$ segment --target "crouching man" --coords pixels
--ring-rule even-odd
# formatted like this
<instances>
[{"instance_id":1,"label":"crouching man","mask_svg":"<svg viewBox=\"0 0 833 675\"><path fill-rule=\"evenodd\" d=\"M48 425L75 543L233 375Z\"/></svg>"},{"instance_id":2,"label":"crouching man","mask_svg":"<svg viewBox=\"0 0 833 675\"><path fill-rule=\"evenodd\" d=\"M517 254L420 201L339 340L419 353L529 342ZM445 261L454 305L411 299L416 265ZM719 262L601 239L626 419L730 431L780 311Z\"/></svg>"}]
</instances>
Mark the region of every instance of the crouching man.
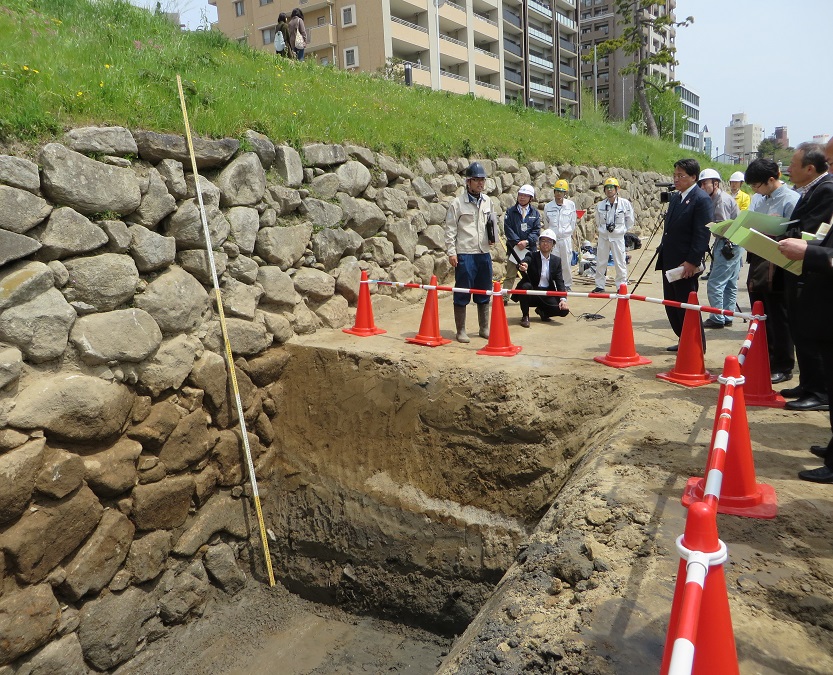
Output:
<instances>
[{"instance_id":1,"label":"crouching man","mask_svg":"<svg viewBox=\"0 0 833 675\"><path fill-rule=\"evenodd\" d=\"M523 278L518 286L520 290L566 291L562 273L562 265L559 256L551 254L557 237L552 229L546 229L540 234L538 242L539 251L528 253L519 268ZM543 322L550 322L552 316L566 317L570 312L565 298L550 296L521 295L515 297L519 299L522 310L521 326L526 328L530 326L529 309L532 305Z\"/></svg>"}]
</instances>

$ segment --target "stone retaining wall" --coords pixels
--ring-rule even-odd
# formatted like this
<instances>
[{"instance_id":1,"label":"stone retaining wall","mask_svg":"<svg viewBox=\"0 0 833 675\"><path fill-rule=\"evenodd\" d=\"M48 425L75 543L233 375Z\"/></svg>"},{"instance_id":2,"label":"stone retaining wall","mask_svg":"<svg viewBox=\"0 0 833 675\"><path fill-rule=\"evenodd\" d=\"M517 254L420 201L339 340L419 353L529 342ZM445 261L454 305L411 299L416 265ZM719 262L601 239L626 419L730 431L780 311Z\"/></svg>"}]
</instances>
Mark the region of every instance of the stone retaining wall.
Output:
<instances>
[{"instance_id":1,"label":"stone retaining wall","mask_svg":"<svg viewBox=\"0 0 833 675\"><path fill-rule=\"evenodd\" d=\"M39 672L81 673L110 670L129 659L140 644L201 613L212 584L232 595L242 588L260 553L247 542L250 524L236 415L230 394L196 194L198 184L205 208L257 471L267 479L278 455L272 424L277 408L273 387L289 357L279 346L296 335L349 324L362 269L372 278L406 281L450 280L442 227L449 201L462 189L468 159L420 160L415 167L358 146L309 144L300 152L251 131L241 140L195 140L200 179L195 182L183 137L119 128L83 128L41 148L37 164L14 155L0 158L0 674ZM654 223L659 212L657 174L591 167L555 166L503 158L483 161L490 175L487 189L499 213L513 204L519 185L532 182L542 208L557 177L569 178L578 208L592 209L606 175L618 176L635 207L638 225ZM422 293L372 287L393 301L422 301ZM594 239L591 210L576 237ZM502 275L505 251L494 249L496 277Z\"/></svg>"}]
</instances>

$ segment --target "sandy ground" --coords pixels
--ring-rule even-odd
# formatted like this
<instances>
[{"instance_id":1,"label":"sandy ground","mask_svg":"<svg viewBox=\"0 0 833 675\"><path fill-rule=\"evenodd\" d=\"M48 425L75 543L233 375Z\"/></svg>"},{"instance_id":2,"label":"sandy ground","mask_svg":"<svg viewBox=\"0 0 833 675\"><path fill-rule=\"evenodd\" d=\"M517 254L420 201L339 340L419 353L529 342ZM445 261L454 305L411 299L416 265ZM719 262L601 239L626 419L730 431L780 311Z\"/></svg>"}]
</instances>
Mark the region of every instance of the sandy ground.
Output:
<instances>
[{"instance_id":1,"label":"sandy ground","mask_svg":"<svg viewBox=\"0 0 833 675\"><path fill-rule=\"evenodd\" d=\"M420 304L387 312L396 303L375 297L376 322L387 334L362 339L336 331L320 331L298 341L313 347L384 354L387 358L421 358L437 369L466 366L476 373L499 369L528 372L531 387L538 371L563 375L570 387L582 387L582 373L602 374L627 394L605 435L593 439L586 456L491 599L463 637L457 639L441 673L511 673L520 672L637 673L658 672L678 563L674 540L683 530L686 513L679 500L688 477L703 475L718 394L718 385L689 389L658 380L655 374L672 368L675 356L664 349L675 341L661 306L634 302L631 308L638 352L654 363L624 370L609 369L591 360L608 349L616 304L596 299L571 299L572 316L545 324L534 318L530 330L519 328L520 310L513 302L508 308L511 340L524 348L515 358L477 356L485 341L474 336L470 345L451 344L433 349L406 344L403 339L416 334L422 311ZM742 674L833 673L833 487L798 481L796 471L820 465L807 448L829 440L827 413L798 413L750 406L748 416L758 482L774 486L778 500L778 515L773 521L719 515L719 535L729 548L726 583ZM152 645L124 673L156 673L160 664L189 663L188 672L223 673L262 672L288 673L435 672L449 645L424 633L305 604L281 590L271 592L251 584L240 600L210 607L204 619ZM708 332L707 369L719 373L725 356L738 353L747 327L737 319L733 328ZM560 548L576 544L597 569L589 580L569 581L558 569ZM451 298L440 298L441 334L453 338ZM649 271L638 292L652 297L662 295L658 272ZM593 282L576 281L572 289L590 291ZM593 322L577 318L584 312L605 316ZM469 331L475 333L476 314L469 312ZM746 293L739 300L748 309Z\"/></svg>"}]
</instances>

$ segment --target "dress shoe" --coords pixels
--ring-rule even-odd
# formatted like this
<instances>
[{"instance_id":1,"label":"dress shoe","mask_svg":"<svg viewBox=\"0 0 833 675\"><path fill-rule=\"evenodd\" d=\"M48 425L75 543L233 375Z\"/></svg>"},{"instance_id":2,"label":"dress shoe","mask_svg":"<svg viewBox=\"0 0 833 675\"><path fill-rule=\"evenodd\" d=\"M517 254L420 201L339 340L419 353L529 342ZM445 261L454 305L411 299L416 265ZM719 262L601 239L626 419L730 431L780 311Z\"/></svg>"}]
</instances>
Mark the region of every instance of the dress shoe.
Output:
<instances>
[{"instance_id":1,"label":"dress shoe","mask_svg":"<svg viewBox=\"0 0 833 675\"><path fill-rule=\"evenodd\" d=\"M529 328L530 326L530 320L528 316L523 316L520 322L520 326L525 328Z\"/></svg>"},{"instance_id":2,"label":"dress shoe","mask_svg":"<svg viewBox=\"0 0 833 675\"><path fill-rule=\"evenodd\" d=\"M678 350L679 345L677 344L673 345L672 345L666 348L666 351L671 352L677 352Z\"/></svg>"},{"instance_id":3,"label":"dress shoe","mask_svg":"<svg viewBox=\"0 0 833 675\"><path fill-rule=\"evenodd\" d=\"M823 459L825 458L828 451L828 446L814 445L810 447L810 452L814 455Z\"/></svg>"},{"instance_id":4,"label":"dress shoe","mask_svg":"<svg viewBox=\"0 0 833 675\"><path fill-rule=\"evenodd\" d=\"M724 324L714 319L714 318L710 317L710 318L703 322L703 327L707 329L720 329L724 328Z\"/></svg>"},{"instance_id":5,"label":"dress shoe","mask_svg":"<svg viewBox=\"0 0 833 675\"><path fill-rule=\"evenodd\" d=\"M798 411L825 411L829 410L829 404L816 396L811 394L809 394L797 399L797 400L787 402L784 409Z\"/></svg>"},{"instance_id":6,"label":"dress shoe","mask_svg":"<svg viewBox=\"0 0 833 675\"><path fill-rule=\"evenodd\" d=\"M818 468L809 470L800 471L798 475L800 479L812 482L821 483L833 483L833 469L827 466L823 466Z\"/></svg>"},{"instance_id":7,"label":"dress shoe","mask_svg":"<svg viewBox=\"0 0 833 675\"><path fill-rule=\"evenodd\" d=\"M604 293L605 291L605 289L603 288L597 287L593 289L592 293Z\"/></svg>"},{"instance_id":8,"label":"dress shoe","mask_svg":"<svg viewBox=\"0 0 833 675\"><path fill-rule=\"evenodd\" d=\"M788 372L775 372L771 374L771 383L775 384L791 380L792 378L792 373Z\"/></svg>"},{"instance_id":9,"label":"dress shoe","mask_svg":"<svg viewBox=\"0 0 833 675\"><path fill-rule=\"evenodd\" d=\"M542 312L540 308L536 308L536 313L540 318L542 322L551 322L552 320L551 318L543 313Z\"/></svg>"},{"instance_id":10,"label":"dress shoe","mask_svg":"<svg viewBox=\"0 0 833 675\"><path fill-rule=\"evenodd\" d=\"M798 398L804 396L806 392L805 392L804 388L799 385L792 388L788 388L780 390L780 395L786 398Z\"/></svg>"}]
</instances>

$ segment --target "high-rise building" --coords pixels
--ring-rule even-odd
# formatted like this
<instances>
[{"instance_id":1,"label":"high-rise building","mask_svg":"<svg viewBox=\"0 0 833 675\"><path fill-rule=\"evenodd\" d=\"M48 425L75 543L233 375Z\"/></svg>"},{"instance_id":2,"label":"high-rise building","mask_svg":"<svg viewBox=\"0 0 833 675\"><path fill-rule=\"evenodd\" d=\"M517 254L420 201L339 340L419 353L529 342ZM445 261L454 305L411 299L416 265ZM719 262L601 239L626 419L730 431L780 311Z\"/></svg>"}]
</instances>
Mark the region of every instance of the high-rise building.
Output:
<instances>
[{"instance_id":1,"label":"high-rise building","mask_svg":"<svg viewBox=\"0 0 833 675\"><path fill-rule=\"evenodd\" d=\"M788 131L786 125L781 127L776 127L774 133L774 138L776 142L780 147L785 149L789 147Z\"/></svg>"},{"instance_id":2,"label":"high-rise building","mask_svg":"<svg viewBox=\"0 0 833 675\"><path fill-rule=\"evenodd\" d=\"M725 129L725 154L737 156L740 163L747 163L758 157L758 148L763 138L763 126L748 122L746 113L738 113L733 115L729 125Z\"/></svg>"},{"instance_id":3,"label":"high-rise building","mask_svg":"<svg viewBox=\"0 0 833 675\"><path fill-rule=\"evenodd\" d=\"M279 13L301 8L309 38L304 58L345 69L375 72L398 62L411 63L414 84L508 103L519 99L531 106L570 117L580 117L580 108L577 0L208 0L218 11L217 28L229 37L249 44L253 48L271 50Z\"/></svg>"},{"instance_id":4,"label":"high-rise building","mask_svg":"<svg viewBox=\"0 0 833 675\"><path fill-rule=\"evenodd\" d=\"M581 54L584 59L581 66L581 85L595 94L594 98L599 104L607 107L609 116L613 119L625 119L628 115L634 100L633 75L622 76L619 71L633 61L633 57L626 54L620 49L606 56L597 58L594 69L594 47L607 40L622 36L623 28L615 11L615 0L579 0L580 5L579 12ZM652 54L664 47L673 47L677 30L672 26L661 30L648 29L644 39ZM654 3L647 12L651 18L670 14L673 18L677 0ZM649 74L667 81L674 81L674 65L649 65Z\"/></svg>"},{"instance_id":5,"label":"high-rise building","mask_svg":"<svg viewBox=\"0 0 833 675\"><path fill-rule=\"evenodd\" d=\"M679 146L696 151L702 152L700 132L700 96L692 90L681 84L675 87L675 91L681 100L685 113L685 120L676 120L676 125L683 125L683 130L682 140Z\"/></svg>"},{"instance_id":6,"label":"high-rise building","mask_svg":"<svg viewBox=\"0 0 833 675\"><path fill-rule=\"evenodd\" d=\"M830 139L830 134L818 134L813 136L812 141L813 143L817 143L822 145L826 145Z\"/></svg>"},{"instance_id":7,"label":"high-rise building","mask_svg":"<svg viewBox=\"0 0 833 675\"><path fill-rule=\"evenodd\" d=\"M700 131L699 140L698 151L711 158L713 153L713 144L711 134L707 125L704 125Z\"/></svg>"}]
</instances>

